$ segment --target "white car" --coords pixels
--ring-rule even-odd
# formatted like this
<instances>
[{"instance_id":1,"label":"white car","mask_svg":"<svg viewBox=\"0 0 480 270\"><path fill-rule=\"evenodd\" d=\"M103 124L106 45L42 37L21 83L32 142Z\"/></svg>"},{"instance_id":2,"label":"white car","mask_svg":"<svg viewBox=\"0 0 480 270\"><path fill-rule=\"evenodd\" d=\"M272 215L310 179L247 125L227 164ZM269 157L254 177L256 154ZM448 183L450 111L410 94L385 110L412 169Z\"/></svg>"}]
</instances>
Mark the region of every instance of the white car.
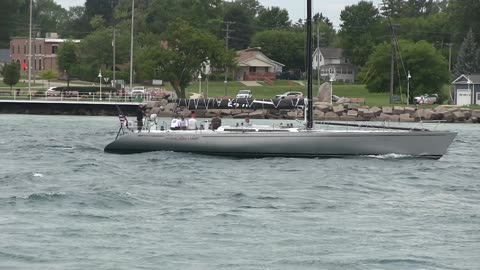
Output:
<instances>
[{"instance_id":1,"label":"white car","mask_svg":"<svg viewBox=\"0 0 480 270\"><path fill-rule=\"evenodd\" d=\"M301 92L291 91L278 95L276 95L276 98L279 99L283 99L288 98L286 99L293 98L303 98L303 93Z\"/></svg>"},{"instance_id":2,"label":"white car","mask_svg":"<svg viewBox=\"0 0 480 270\"><path fill-rule=\"evenodd\" d=\"M237 93L236 97L237 99L242 98L252 98L252 95L251 90L241 90Z\"/></svg>"},{"instance_id":3,"label":"white car","mask_svg":"<svg viewBox=\"0 0 480 270\"><path fill-rule=\"evenodd\" d=\"M49 89L45 91L45 96L60 96L61 94L61 92L54 89L57 89L54 87L50 87Z\"/></svg>"},{"instance_id":4,"label":"white car","mask_svg":"<svg viewBox=\"0 0 480 270\"><path fill-rule=\"evenodd\" d=\"M134 96L137 95L144 95L146 92L146 90L144 86L137 86L133 87L130 93L130 95Z\"/></svg>"}]
</instances>

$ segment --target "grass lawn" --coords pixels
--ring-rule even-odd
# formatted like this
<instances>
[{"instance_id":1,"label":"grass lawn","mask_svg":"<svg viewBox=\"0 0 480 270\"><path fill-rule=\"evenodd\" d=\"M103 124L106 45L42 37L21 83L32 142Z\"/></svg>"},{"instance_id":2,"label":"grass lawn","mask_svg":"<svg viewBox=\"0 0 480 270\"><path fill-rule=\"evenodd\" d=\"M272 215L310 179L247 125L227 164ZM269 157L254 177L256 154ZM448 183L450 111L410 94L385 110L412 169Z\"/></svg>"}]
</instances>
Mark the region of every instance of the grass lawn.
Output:
<instances>
[{"instance_id":1,"label":"grass lawn","mask_svg":"<svg viewBox=\"0 0 480 270\"><path fill-rule=\"evenodd\" d=\"M13 86L13 89L18 88L28 87L28 81L23 82L21 79L17 84ZM9 87L11 86L4 84L2 80L0 80L0 87L5 88L11 88ZM43 84L34 84L32 81L31 86L40 86Z\"/></svg>"},{"instance_id":2,"label":"grass lawn","mask_svg":"<svg viewBox=\"0 0 480 270\"><path fill-rule=\"evenodd\" d=\"M228 88L225 96L225 89L223 82L216 81L208 83L208 97L222 97L224 96L234 97L240 89L249 89L252 91L254 98L273 98L277 95L289 91L298 91L303 92L306 96L306 86L296 82L292 82L285 80L277 80L272 86L261 83L261 86L251 87L246 86L236 81L228 83ZM337 85L333 84L333 94L342 97L352 97L365 98L366 105L374 106L389 105L389 96L387 93L377 94L368 92L364 85ZM199 92L199 86L198 82L193 82L187 89L187 96ZM206 83L202 81L202 91L206 93ZM314 85L314 96L318 94L317 85ZM166 86L168 90L173 90L170 86ZM306 82L300 82L304 84Z\"/></svg>"}]
</instances>

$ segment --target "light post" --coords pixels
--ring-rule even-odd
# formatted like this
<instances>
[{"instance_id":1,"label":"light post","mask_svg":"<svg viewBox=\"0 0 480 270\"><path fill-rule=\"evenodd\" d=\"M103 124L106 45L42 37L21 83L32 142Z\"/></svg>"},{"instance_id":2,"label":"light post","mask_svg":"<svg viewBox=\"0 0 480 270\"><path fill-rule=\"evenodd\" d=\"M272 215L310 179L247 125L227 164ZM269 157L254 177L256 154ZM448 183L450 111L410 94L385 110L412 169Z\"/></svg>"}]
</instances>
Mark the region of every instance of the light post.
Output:
<instances>
[{"instance_id":1,"label":"light post","mask_svg":"<svg viewBox=\"0 0 480 270\"><path fill-rule=\"evenodd\" d=\"M333 97L333 86L334 78L332 77L330 77L329 82L330 80L331 88L330 98L330 102L331 106L333 103L333 99L332 101Z\"/></svg>"},{"instance_id":2,"label":"light post","mask_svg":"<svg viewBox=\"0 0 480 270\"><path fill-rule=\"evenodd\" d=\"M98 79L99 77L100 89L100 100L102 100L102 78L101 69L99 72Z\"/></svg>"},{"instance_id":3,"label":"light post","mask_svg":"<svg viewBox=\"0 0 480 270\"><path fill-rule=\"evenodd\" d=\"M411 76L410 71L408 71L407 80L407 105L409 105L410 97L410 85L409 80L410 82Z\"/></svg>"},{"instance_id":4,"label":"light post","mask_svg":"<svg viewBox=\"0 0 480 270\"><path fill-rule=\"evenodd\" d=\"M199 84L199 95L201 95L202 78L201 73L200 71L198 76Z\"/></svg>"},{"instance_id":5,"label":"light post","mask_svg":"<svg viewBox=\"0 0 480 270\"><path fill-rule=\"evenodd\" d=\"M467 78L468 80L467 82L468 86L468 90L469 90L471 95L470 104L474 104L472 102L473 92L470 86L470 85L474 83L469 79L471 78ZM458 101L457 102L458 104Z\"/></svg>"}]
</instances>

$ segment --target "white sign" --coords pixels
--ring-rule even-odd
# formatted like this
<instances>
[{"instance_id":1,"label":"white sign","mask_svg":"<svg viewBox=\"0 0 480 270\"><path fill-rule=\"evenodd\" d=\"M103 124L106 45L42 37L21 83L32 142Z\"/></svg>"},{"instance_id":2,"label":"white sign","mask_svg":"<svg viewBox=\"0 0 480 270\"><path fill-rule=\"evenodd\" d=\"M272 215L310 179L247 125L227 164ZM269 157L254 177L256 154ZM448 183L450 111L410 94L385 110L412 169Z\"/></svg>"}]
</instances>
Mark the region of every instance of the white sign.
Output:
<instances>
[{"instance_id":1,"label":"white sign","mask_svg":"<svg viewBox=\"0 0 480 270\"><path fill-rule=\"evenodd\" d=\"M152 80L152 85L163 85L163 80Z\"/></svg>"}]
</instances>

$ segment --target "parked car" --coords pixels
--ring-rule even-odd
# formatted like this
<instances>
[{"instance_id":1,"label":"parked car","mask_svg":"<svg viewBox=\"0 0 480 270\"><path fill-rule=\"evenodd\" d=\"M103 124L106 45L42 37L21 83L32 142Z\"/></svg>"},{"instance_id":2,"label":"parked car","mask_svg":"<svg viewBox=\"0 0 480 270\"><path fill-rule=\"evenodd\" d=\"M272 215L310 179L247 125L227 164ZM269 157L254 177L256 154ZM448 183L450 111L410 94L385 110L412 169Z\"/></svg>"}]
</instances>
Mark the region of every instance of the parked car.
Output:
<instances>
[{"instance_id":1,"label":"parked car","mask_svg":"<svg viewBox=\"0 0 480 270\"><path fill-rule=\"evenodd\" d=\"M55 96L53 97L59 96L61 95L61 91L56 90L56 87L51 87L45 91L45 96L50 97Z\"/></svg>"},{"instance_id":2,"label":"parked car","mask_svg":"<svg viewBox=\"0 0 480 270\"><path fill-rule=\"evenodd\" d=\"M415 97L414 98L414 102L417 104L437 104L438 102L438 95L436 94L426 94L421 96Z\"/></svg>"},{"instance_id":3,"label":"parked car","mask_svg":"<svg viewBox=\"0 0 480 270\"><path fill-rule=\"evenodd\" d=\"M144 95L146 92L146 90L144 86L136 86L134 87L133 87L130 93L131 96L142 95Z\"/></svg>"},{"instance_id":4,"label":"parked car","mask_svg":"<svg viewBox=\"0 0 480 270\"><path fill-rule=\"evenodd\" d=\"M237 99L240 98L252 98L252 95L251 90L241 90L237 93L236 97Z\"/></svg>"},{"instance_id":5,"label":"parked car","mask_svg":"<svg viewBox=\"0 0 480 270\"><path fill-rule=\"evenodd\" d=\"M301 92L291 91L278 95L276 95L276 99L294 98L303 98L303 93Z\"/></svg>"}]
</instances>

